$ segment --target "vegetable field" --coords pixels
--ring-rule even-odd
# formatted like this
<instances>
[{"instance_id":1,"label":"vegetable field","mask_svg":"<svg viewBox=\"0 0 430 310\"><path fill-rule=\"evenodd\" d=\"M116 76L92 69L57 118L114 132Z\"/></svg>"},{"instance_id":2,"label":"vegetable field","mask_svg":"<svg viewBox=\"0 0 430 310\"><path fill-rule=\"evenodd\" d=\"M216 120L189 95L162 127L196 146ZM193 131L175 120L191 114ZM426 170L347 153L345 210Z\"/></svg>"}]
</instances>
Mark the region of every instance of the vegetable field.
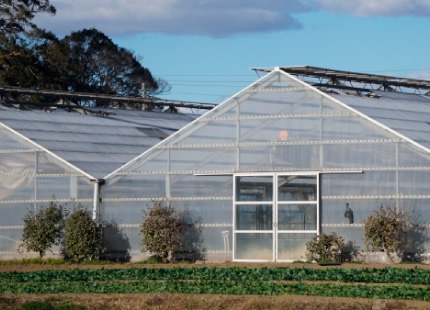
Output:
<instances>
[{"instance_id":1,"label":"vegetable field","mask_svg":"<svg viewBox=\"0 0 430 310\"><path fill-rule=\"evenodd\" d=\"M222 268L202 268L183 267L179 268L139 268L117 269L84 269L50 270L27 272L0 272L0 293L24 294L91 293L107 294L120 293L170 293L203 294L256 295L282 295L286 294L295 295L345 297L356 297L372 299L396 299L430 301L430 270L418 268L410 269L387 267L382 269L370 268L354 269L332 268L321 269L280 267L270 268L248 268L244 267Z\"/></svg>"}]
</instances>

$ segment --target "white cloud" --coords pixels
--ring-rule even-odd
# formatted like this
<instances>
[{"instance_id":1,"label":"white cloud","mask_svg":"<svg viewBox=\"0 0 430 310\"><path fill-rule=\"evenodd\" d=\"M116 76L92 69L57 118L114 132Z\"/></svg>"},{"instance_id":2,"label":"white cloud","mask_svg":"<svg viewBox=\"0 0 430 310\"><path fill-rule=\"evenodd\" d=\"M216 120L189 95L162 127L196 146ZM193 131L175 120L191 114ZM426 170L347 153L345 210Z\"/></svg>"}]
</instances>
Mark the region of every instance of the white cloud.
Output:
<instances>
[{"instance_id":1,"label":"white cloud","mask_svg":"<svg viewBox=\"0 0 430 310\"><path fill-rule=\"evenodd\" d=\"M291 14L306 11L311 9L309 1L301 0L162 0L50 0L57 9L57 13L54 17L46 15L39 15L36 20L37 24L60 35L64 35L76 30L94 27L110 35L118 35L148 32L203 35L214 37L221 37L239 34L301 28L300 24Z\"/></svg>"},{"instance_id":2,"label":"white cloud","mask_svg":"<svg viewBox=\"0 0 430 310\"><path fill-rule=\"evenodd\" d=\"M316 0L317 5L322 9L338 13L345 13L364 17L381 16L430 16L430 0Z\"/></svg>"}]
</instances>

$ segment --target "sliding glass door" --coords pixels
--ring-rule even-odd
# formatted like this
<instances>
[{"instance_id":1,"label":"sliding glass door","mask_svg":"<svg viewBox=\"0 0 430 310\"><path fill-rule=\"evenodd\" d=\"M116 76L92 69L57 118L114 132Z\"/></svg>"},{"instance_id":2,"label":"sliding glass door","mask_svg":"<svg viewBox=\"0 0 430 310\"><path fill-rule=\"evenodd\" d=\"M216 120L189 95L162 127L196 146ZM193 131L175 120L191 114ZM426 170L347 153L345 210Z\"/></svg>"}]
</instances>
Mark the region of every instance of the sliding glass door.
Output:
<instances>
[{"instance_id":1,"label":"sliding glass door","mask_svg":"<svg viewBox=\"0 0 430 310\"><path fill-rule=\"evenodd\" d=\"M318 174L302 174L298 175L282 174L239 174L234 176L234 193L233 215L234 219L233 260L238 261L290 261L304 259L305 249L305 243L315 236L319 230L318 191Z\"/></svg>"}]
</instances>

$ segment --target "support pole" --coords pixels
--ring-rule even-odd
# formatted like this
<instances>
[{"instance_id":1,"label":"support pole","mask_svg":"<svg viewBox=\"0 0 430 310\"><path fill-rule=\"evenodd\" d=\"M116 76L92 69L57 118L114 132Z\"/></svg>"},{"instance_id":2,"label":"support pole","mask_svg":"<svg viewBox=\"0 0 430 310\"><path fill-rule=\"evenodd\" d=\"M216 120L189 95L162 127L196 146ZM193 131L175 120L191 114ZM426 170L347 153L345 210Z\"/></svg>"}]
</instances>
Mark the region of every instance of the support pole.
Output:
<instances>
[{"instance_id":1,"label":"support pole","mask_svg":"<svg viewBox=\"0 0 430 310\"><path fill-rule=\"evenodd\" d=\"M102 186L105 182L105 180L103 179L99 179L97 180L93 180L95 181L94 186L94 190L93 205L92 218L94 222L98 221L98 217L100 204L100 192L101 184Z\"/></svg>"}]
</instances>

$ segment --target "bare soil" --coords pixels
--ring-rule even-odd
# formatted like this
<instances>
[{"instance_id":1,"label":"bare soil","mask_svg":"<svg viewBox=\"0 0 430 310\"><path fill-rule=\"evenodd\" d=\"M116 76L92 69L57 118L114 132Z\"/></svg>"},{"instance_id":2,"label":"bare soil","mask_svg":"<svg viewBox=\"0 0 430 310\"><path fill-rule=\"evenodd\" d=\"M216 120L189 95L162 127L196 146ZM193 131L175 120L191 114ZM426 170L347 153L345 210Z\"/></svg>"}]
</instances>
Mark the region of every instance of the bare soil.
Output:
<instances>
[{"instance_id":1,"label":"bare soil","mask_svg":"<svg viewBox=\"0 0 430 310\"><path fill-rule=\"evenodd\" d=\"M148 294L57 294L53 295L47 294L40 295L26 294L11 295L5 293L0 299L0 309L10 309L29 301L47 301L53 303L71 303L84 306L88 309L143 309L148 310L163 309L221 309L244 310L253 309L257 310L270 309L290 309L294 310L309 309L321 310L342 309L378 310L389 309L409 309L430 309L430 302L395 300L387 300L352 298L342 298L286 295L278 296L245 296L194 294L186 294L150 293ZM241 266L250 268L257 267L282 267L300 268L304 267L311 268L383 268L387 266L402 268L413 268L417 267L430 270L430 265L400 264L393 265L371 264L344 264L340 266L320 266L316 264L300 264L236 263L226 262L224 263L186 264L157 265L127 263L123 264L99 265L0 265L0 272L11 271L32 271L43 270L105 268L133 268L188 267L214 267L223 268Z\"/></svg>"}]
</instances>

